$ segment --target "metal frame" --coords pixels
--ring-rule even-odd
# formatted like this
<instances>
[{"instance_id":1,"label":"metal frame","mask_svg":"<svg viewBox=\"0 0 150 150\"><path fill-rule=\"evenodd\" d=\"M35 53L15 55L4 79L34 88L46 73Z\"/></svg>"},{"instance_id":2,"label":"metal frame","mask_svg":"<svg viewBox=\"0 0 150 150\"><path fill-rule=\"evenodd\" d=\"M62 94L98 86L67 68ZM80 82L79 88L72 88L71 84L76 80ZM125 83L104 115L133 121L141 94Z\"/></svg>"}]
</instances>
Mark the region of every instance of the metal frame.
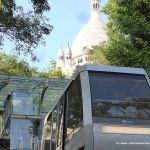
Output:
<instances>
[{"instance_id":1,"label":"metal frame","mask_svg":"<svg viewBox=\"0 0 150 150\"><path fill-rule=\"evenodd\" d=\"M136 68L124 67L110 66L104 66L90 65L83 65L85 66L81 66L77 72L78 75L79 72L88 71L96 71L105 72L124 73L135 74L139 74L143 75L141 74L145 75L146 73L146 71L142 68Z\"/></svg>"},{"instance_id":2,"label":"metal frame","mask_svg":"<svg viewBox=\"0 0 150 150\"><path fill-rule=\"evenodd\" d=\"M145 70L142 68L136 68L126 67L110 66L102 66L87 64L89 65L84 65L79 67L75 72L73 75L72 79L70 80L74 80L77 76L79 73L86 71L91 71L106 72L123 73L134 74L145 75L147 74Z\"/></svg>"},{"instance_id":3,"label":"metal frame","mask_svg":"<svg viewBox=\"0 0 150 150\"><path fill-rule=\"evenodd\" d=\"M83 118L84 134L85 149L88 150L92 150L93 148L93 132L92 123L93 125L92 120L92 115L91 100L91 96L90 87L89 78L88 71L84 71L83 73L82 71L80 75L81 79L81 87L82 91L83 107Z\"/></svg>"}]
</instances>

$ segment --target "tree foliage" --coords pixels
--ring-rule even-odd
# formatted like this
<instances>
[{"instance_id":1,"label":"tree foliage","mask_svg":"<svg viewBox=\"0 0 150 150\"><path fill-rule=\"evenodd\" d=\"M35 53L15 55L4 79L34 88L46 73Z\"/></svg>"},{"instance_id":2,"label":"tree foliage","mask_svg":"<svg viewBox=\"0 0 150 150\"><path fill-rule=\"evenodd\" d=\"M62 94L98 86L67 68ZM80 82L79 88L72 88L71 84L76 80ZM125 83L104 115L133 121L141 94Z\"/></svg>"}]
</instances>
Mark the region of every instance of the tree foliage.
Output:
<instances>
[{"instance_id":1,"label":"tree foliage","mask_svg":"<svg viewBox=\"0 0 150 150\"><path fill-rule=\"evenodd\" d=\"M63 75L61 70L55 69L56 70L51 70L44 72L46 71L40 71L38 75L38 77L47 78L56 78L65 79L65 76Z\"/></svg>"},{"instance_id":2,"label":"tree foliage","mask_svg":"<svg viewBox=\"0 0 150 150\"><path fill-rule=\"evenodd\" d=\"M141 67L145 68L150 74L150 1L148 0L109 0L104 10L108 15L109 16L108 27L108 35L109 39L108 44L106 48L106 57L109 61L111 65L123 66L136 67Z\"/></svg>"},{"instance_id":3,"label":"tree foliage","mask_svg":"<svg viewBox=\"0 0 150 150\"><path fill-rule=\"evenodd\" d=\"M19 60L19 58L17 56L13 55L8 55L2 52L0 52L0 74L7 75L11 75L26 76L33 76L36 71L36 68L31 68L28 63L24 60Z\"/></svg>"},{"instance_id":4,"label":"tree foliage","mask_svg":"<svg viewBox=\"0 0 150 150\"><path fill-rule=\"evenodd\" d=\"M103 44L101 44L98 46L93 46L91 51L90 49L89 58L89 63L99 65L108 65L109 63L106 58L105 56L105 52L106 46L103 42Z\"/></svg>"},{"instance_id":5,"label":"tree foliage","mask_svg":"<svg viewBox=\"0 0 150 150\"><path fill-rule=\"evenodd\" d=\"M0 46L2 47L4 44L4 39L6 38L13 42L15 46L15 48L14 48L18 53L23 52L25 53L23 54L31 54L33 60L36 59L33 50L40 44L44 44L44 40L43 36L46 35L50 34L52 27L51 25L47 24L47 18L43 15L44 11L48 11L50 8L48 4L47 0L31 0L32 8L34 9L27 11L29 12L25 12L23 7L17 5L15 0L1 0L0 9ZM28 2L27 0L23 2Z\"/></svg>"},{"instance_id":6,"label":"tree foliage","mask_svg":"<svg viewBox=\"0 0 150 150\"><path fill-rule=\"evenodd\" d=\"M3 75L8 75L25 76L37 77L48 78L65 78L65 76L63 75L61 70L57 69L56 68L56 62L53 60L50 61L50 63L46 69L43 69L43 71L39 71L39 68L33 67L31 67L27 61L22 59L20 59L15 55L8 55L3 52L0 52L0 74Z\"/></svg>"},{"instance_id":7,"label":"tree foliage","mask_svg":"<svg viewBox=\"0 0 150 150\"><path fill-rule=\"evenodd\" d=\"M59 69L57 69L56 65L56 61L55 60L51 60L49 63L47 68L40 72L39 73L39 77L52 78L59 78L63 79L66 78L65 74L64 76L61 70Z\"/></svg>"}]
</instances>

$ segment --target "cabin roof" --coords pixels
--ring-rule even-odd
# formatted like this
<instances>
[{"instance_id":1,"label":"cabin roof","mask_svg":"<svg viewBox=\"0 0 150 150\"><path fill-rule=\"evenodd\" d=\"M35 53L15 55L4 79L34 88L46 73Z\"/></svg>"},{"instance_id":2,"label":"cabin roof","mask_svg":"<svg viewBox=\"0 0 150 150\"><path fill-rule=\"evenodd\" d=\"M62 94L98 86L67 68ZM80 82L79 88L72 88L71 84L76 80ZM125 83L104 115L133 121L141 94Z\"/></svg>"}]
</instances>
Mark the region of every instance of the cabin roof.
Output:
<instances>
[{"instance_id":1,"label":"cabin roof","mask_svg":"<svg viewBox=\"0 0 150 150\"><path fill-rule=\"evenodd\" d=\"M81 72L86 71L90 71L105 72L120 73L134 74L145 75L147 74L145 70L142 68L138 68L124 67L110 66L106 66L90 65L84 65L80 67L79 67L75 74L75 76Z\"/></svg>"}]
</instances>

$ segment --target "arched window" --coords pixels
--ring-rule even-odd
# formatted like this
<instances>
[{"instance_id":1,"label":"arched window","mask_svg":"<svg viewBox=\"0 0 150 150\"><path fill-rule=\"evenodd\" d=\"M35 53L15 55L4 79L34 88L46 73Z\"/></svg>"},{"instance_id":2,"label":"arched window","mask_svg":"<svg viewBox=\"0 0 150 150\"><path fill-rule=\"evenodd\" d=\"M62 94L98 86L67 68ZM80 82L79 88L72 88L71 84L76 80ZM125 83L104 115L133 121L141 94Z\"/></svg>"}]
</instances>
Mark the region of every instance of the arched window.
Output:
<instances>
[{"instance_id":1,"label":"arched window","mask_svg":"<svg viewBox=\"0 0 150 150\"><path fill-rule=\"evenodd\" d=\"M82 57L81 59L80 57L78 60L78 63L82 63L83 61Z\"/></svg>"},{"instance_id":2,"label":"arched window","mask_svg":"<svg viewBox=\"0 0 150 150\"><path fill-rule=\"evenodd\" d=\"M88 61L88 57L85 57L85 61Z\"/></svg>"},{"instance_id":3,"label":"arched window","mask_svg":"<svg viewBox=\"0 0 150 150\"><path fill-rule=\"evenodd\" d=\"M93 5L93 9L95 9L95 2Z\"/></svg>"},{"instance_id":4,"label":"arched window","mask_svg":"<svg viewBox=\"0 0 150 150\"><path fill-rule=\"evenodd\" d=\"M97 8L97 2L96 4L96 10Z\"/></svg>"},{"instance_id":5,"label":"arched window","mask_svg":"<svg viewBox=\"0 0 150 150\"><path fill-rule=\"evenodd\" d=\"M61 56L58 58L62 60L63 58L63 56Z\"/></svg>"}]
</instances>

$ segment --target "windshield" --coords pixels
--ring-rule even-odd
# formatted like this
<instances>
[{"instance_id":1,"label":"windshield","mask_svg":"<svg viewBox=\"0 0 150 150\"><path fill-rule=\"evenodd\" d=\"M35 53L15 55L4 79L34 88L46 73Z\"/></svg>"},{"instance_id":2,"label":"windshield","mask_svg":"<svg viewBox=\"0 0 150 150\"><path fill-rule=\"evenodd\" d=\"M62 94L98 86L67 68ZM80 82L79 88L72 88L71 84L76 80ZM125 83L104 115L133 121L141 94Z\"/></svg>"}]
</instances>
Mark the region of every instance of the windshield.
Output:
<instances>
[{"instance_id":1,"label":"windshield","mask_svg":"<svg viewBox=\"0 0 150 150\"><path fill-rule=\"evenodd\" d=\"M116 73L107 73L93 72L89 72L89 76L92 100L92 109L93 117L106 117L125 118L129 118L146 119L150 119L150 88L147 81L145 76L143 75L124 74Z\"/></svg>"}]
</instances>

